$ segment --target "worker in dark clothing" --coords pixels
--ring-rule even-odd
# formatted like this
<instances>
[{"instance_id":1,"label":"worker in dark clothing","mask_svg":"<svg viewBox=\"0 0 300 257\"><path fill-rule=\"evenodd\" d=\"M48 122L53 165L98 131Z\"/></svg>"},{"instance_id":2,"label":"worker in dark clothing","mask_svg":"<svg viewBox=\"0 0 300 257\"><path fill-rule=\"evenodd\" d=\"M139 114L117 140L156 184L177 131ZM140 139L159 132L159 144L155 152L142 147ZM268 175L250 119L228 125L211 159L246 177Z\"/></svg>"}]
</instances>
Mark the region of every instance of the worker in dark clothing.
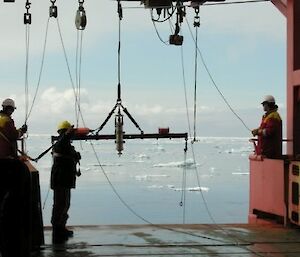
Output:
<instances>
[{"instance_id":1,"label":"worker in dark clothing","mask_svg":"<svg viewBox=\"0 0 300 257\"><path fill-rule=\"evenodd\" d=\"M70 207L71 193L71 188L75 188L76 178L76 172L77 174L76 166L81 158L80 153L74 150L76 149L71 144L71 138L73 131L73 126L67 121L62 121L58 126L59 139L55 144L53 148L53 164L51 172L51 189L53 189L54 194L53 199L54 203L53 204L52 217L51 221L53 229L53 243L62 243L69 238L67 237L73 236L73 231L67 229L66 225L68 217L68 211Z\"/></svg>"},{"instance_id":2,"label":"worker in dark clothing","mask_svg":"<svg viewBox=\"0 0 300 257\"><path fill-rule=\"evenodd\" d=\"M282 121L280 116L277 111L278 107L275 103L275 98L270 95L266 95L262 103L265 114L263 115L261 123L259 128L252 130L253 136L258 136L258 142L256 152L256 154L265 156L265 157L273 159L277 159L282 157Z\"/></svg>"},{"instance_id":3,"label":"worker in dark clothing","mask_svg":"<svg viewBox=\"0 0 300 257\"><path fill-rule=\"evenodd\" d=\"M30 174L27 166L21 161L17 155L17 141L27 130L27 126L23 125L20 129L16 129L13 119L10 117L16 108L13 100L8 98L3 101L2 106L3 108L0 112L0 252L3 257L27 257L30 253Z\"/></svg>"}]
</instances>

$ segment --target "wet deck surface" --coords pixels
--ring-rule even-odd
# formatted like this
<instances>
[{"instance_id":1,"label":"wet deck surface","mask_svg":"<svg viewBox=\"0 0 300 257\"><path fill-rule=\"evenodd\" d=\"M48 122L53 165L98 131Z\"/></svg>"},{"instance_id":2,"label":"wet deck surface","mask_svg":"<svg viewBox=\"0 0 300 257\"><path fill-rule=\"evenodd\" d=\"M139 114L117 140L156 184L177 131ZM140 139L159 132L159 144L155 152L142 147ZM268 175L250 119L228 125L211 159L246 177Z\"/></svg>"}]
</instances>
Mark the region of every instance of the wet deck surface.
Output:
<instances>
[{"instance_id":1,"label":"wet deck surface","mask_svg":"<svg viewBox=\"0 0 300 257\"><path fill-rule=\"evenodd\" d=\"M234 257L239 256L243 257L258 256L273 256L277 257L281 256L296 257L300 257L300 231L295 229L286 229L280 226L276 226L230 225L171 225L160 227L148 225L114 225L112 226L85 226L71 227L74 231L74 237L69 239L65 244L58 245L53 245L51 238L52 232L50 228L45 228L45 244L42 251L33 255L37 257L70 257L119 256L201 256L223 256Z\"/></svg>"}]
</instances>

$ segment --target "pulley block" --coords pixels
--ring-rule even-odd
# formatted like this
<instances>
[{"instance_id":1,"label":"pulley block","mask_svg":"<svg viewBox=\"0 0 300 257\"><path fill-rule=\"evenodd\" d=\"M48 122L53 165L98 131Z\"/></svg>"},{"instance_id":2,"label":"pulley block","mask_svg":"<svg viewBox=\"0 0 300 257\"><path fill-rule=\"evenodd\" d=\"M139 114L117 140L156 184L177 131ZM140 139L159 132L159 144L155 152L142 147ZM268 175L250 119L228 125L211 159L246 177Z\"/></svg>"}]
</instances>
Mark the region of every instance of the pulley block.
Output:
<instances>
[{"instance_id":1,"label":"pulley block","mask_svg":"<svg viewBox=\"0 0 300 257\"><path fill-rule=\"evenodd\" d=\"M57 6L53 5L49 7L49 16L52 17L57 18L58 14L58 10Z\"/></svg>"},{"instance_id":2,"label":"pulley block","mask_svg":"<svg viewBox=\"0 0 300 257\"><path fill-rule=\"evenodd\" d=\"M26 25L27 24L31 24L32 20L31 15L30 13L24 13L24 24Z\"/></svg>"},{"instance_id":3,"label":"pulley block","mask_svg":"<svg viewBox=\"0 0 300 257\"><path fill-rule=\"evenodd\" d=\"M83 7L84 6L80 6L78 10L77 11L75 19L75 24L77 29L80 30L84 30L87 24L87 20L86 13Z\"/></svg>"}]
</instances>

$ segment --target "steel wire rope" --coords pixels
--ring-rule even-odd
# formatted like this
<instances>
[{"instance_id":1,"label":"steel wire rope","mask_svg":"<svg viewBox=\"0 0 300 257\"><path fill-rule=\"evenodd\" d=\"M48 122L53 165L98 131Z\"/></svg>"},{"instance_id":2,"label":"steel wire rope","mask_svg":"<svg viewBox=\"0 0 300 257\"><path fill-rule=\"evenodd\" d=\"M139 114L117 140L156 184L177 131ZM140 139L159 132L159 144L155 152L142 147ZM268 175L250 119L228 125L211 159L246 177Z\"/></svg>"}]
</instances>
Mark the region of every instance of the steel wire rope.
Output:
<instances>
[{"instance_id":1,"label":"steel wire rope","mask_svg":"<svg viewBox=\"0 0 300 257\"><path fill-rule=\"evenodd\" d=\"M76 120L77 128L79 125L79 108L77 107L80 106L81 106L81 78L82 60L83 41L83 30L79 31L78 29L77 32L77 36L76 55L76 69L75 73L76 77L76 89L78 101L78 106L76 105L75 106L75 110Z\"/></svg>"},{"instance_id":2,"label":"steel wire rope","mask_svg":"<svg viewBox=\"0 0 300 257\"><path fill-rule=\"evenodd\" d=\"M63 39L62 33L58 17L56 18L58 30L62 47L64 55L65 61L66 63L69 76L69 77L73 91L76 105L78 106L78 113L79 113L84 126L86 126L85 125L84 121L83 116L80 105L79 104L78 96L76 92L76 87L75 89L74 81L72 77L69 61L68 62L68 57L65 46Z\"/></svg>"},{"instance_id":3,"label":"steel wire rope","mask_svg":"<svg viewBox=\"0 0 300 257\"><path fill-rule=\"evenodd\" d=\"M183 208L183 212L182 219L183 224L185 224L186 218L186 170L187 152L185 148L184 153L183 171L182 178L181 196L180 206L184 207Z\"/></svg>"},{"instance_id":4,"label":"steel wire rope","mask_svg":"<svg viewBox=\"0 0 300 257\"><path fill-rule=\"evenodd\" d=\"M130 206L121 196L116 189L110 180L101 163L94 146L92 142L89 139L89 142L91 146L97 161L101 169L109 184L113 191L124 206L134 215L141 220L150 225L154 227L160 228L166 230L174 232L192 236L209 240L225 243L227 243L226 241L199 235L192 233L187 232L169 228L161 225L154 224L140 215L132 208ZM68 59L65 47L63 40L62 33L59 23L58 18L57 20L57 24L59 33L66 62L70 79L71 83L75 96L75 101L78 100L77 97L73 79L72 76ZM79 106L79 111L84 127L85 123L83 115Z\"/></svg>"},{"instance_id":5,"label":"steel wire rope","mask_svg":"<svg viewBox=\"0 0 300 257\"><path fill-rule=\"evenodd\" d=\"M29 59L30 41L30 25L28 24L26 24L25 33L25 45L26 49L25 72L25 125L26 123L28 118L29 100L29 81L28 77L29 69Z\"/></svg>"},{"instance_id":6,"label":"steel wire rope","mask_svg":"<svg viewBox=\"0 0 300 257\"><path fill-rule=\"evenodd\" d=\"M138 218L146 223L155 227L156 227L170 231L179 233L196 237L214 241L225 243L227 243L226 241L212 238L191 233L174 229L169 228L159 225L154 224L140 215L123 199L110 180L101 163L93 143L89 140L89 142L92 148L93 152L100 167L109 184L113 191L124 206L134 215ZM75 89L69 64L63 40L62 34L58 20L57 19L57 23L61 41L64 53L65 59L67 64L69 75L74 93L75 93ZM83 115L79 107L79 110L83 124L84 124L85 127L85 123ZM76 94L75 95L75 99L77 99Z\"/></svg>"},{"instance_id":7,"label":"steel wire rope","mask_svg":"<svg viewBox=\"0 0 300 257\"><path fill-rule=\"evenodd\" d=\"M77 30L77 34L75 35L77 35L76 44L76 50L75 67L75 77L76 89L77 94L78 92L79 83L78 80L79 80L78 77L78 59L79 43L79 30ZM79 121L79 115L77 105L75 101L74 105L75 117L77 127L78 127Z\"/></svg>"},{"instance_id":8,"label":"steel wire rope","mask_svg":"<svg viewBox=\"0 0 300 257\"><path fill-rule=\"evenodd\" d=\"M198 53L197 49L198 45L198 27L196 27L196 32L195 49L195 53L194 76L194 127L193 125L194 133L194 143L196 140L196 122L197 118L196 114L197 110L197 80L198 62Z\"/></svg>"},{"instance_id":9,"label":"steel wire rope","mask_svg":"<svg viewBox=\"0 0 300 257\"><path fill-rule=\"evenodd\" d=\"M169 41L166 40L165 42L160 35L159 31L158 30L154 20L153 19L153 12L152 14L150 10L151 20L152 22L156 33L159 39L163 44L168 45L170 44L166 43Z\"/></svg>"},{"instance_id":10,"label":"steel wire rope","mask_svg":"<svg viewBox=\"0 0 300 257\"><path fill-rule=\"evenodd\" d=\"M111 181L103 167L101 163L98 155L95 149L94 144L90 141L89 141L97 161L100 168L111 188L117 197L124 206L135 216L139 219L152 226L158 228L170 231L187 235L195 237L201 238L218 242L227 243L226 241L209 237L205 236L198 235L193 233L183 231L174 229L161 225L155 224L151 222L150 221L139 214L125 201Z\"/></svg>"},{"instance_id":11,"label":"steel wire rope","mask_svg":"<svg viewBox=\"0 0 300 257\"><path fill-rule=\"evenodd\" d=\"M194 145L191 141L190 145L191 145L193 160L197 181L198 186L200 190L200 194L205 207L206 211L210 218L216 228L221 230L222 231L230 238L234 240L236 246L246 250L258 256L263 257L265 256L259 254L254 251L242 246L241 245L238 240L243 241L249 244L251 244L251 243L244 240L229 232L225 229L216 223L216 222L208 206L208 204L201 189L201 185L199 176L199 172L196 163L196 158L194 149ZM184 90L185 100L186 110L187 120L188 124L189 134L191 134L191 123L189 117L187 94L186 78L185 74L184 59L183 51L183 47L181 45L181 61Z\"/></svg>"},{"instance_id":12,"label":"steel wire rope","mask_svg":"<svg viewBox=\"0 0 300 257\"><path fill-rule=\"evenodd\" d=\"M41 64L39 73L38 80L36 88L33 99L30 106L26 121L27 122L35 104L35 103L38 93L40 87L40 83L42 78L43 71L45 58L46 48L47 45L48 33L49 26L50 16L47 21L45 33L45 35L43 49Z\"/></svg>"},{"instance_id":13,"label":"steel wire rope","mask_svg":"<svg viewBox=\"0 0 300 257\"><path fill-rule=\"evenodd\" d=\"M75 104L78 105L78 113L79 113L82 120L83 125L86 127L82 112L78 101L78 97L72 76L70 67L67 54L64 43L62 33L58 19L58 17L56 18L58 30L62 47L66 64L67 66L69 77L73 91L75 100ZM45 208L46 202L48 199L49 194L50 190L50 186L47 192L46 197L43 203L43 209ZM49 20L48 18L48 22L49 24ZM81 59L80 57L80 61L81 63ZM81 67L81 64L80 65ZM77 77L77 74L76 75Z\"/></svg>"},{"instance_id":14,"label":"steel wire rope","mask_svg":"<svg viewBox=\"0 0 300 257\"><path fill-rule=\"evenodd\" d=\"M197 50L199 54L203 65L213 85L223 100L224 102L230 110L242 124L250 133L251 131L251 130L233 108L224 95L216 83L208 67L201 51L196 43L196 41L191 29L190 25L187 18L185 18L187 24L191 35L194 42L197 47Z\"/></svg>"},{"instance_id":15,"label":"steel wire rope","mask_svg":"<svg viewBox=\"0 0 300 257\"><path fill-rule=\"evenodd\" d=\"M91 141L89 141L92 148L97 161L100 168L111 188L117 197L124 206L135 216L144 222L152 226L171 231L188 235L216 241L226 243L225 241L208 237L198 235L191 233L186 232L168 228L164 226L154 224L136 212L123 198L119 193L109 178L103 167L93 144ZM120 53L121 47L121 16L119 16L119 28L118 57L118 79L119 85L121 82L121 71L120 73L121 67ZM120 12L120 8L119 10L120 7L118 2L118 9Z\"/></svg>"}]
</instances>

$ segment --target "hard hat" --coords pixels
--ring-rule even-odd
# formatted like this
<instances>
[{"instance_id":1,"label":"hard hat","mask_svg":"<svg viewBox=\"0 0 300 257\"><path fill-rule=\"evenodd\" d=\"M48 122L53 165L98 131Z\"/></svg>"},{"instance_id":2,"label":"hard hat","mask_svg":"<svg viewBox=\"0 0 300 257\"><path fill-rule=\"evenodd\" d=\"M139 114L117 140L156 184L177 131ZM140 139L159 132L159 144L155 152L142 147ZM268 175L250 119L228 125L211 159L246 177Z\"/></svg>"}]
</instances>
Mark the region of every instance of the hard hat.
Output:
<instances>
[{"instance_id":1,"label":"hard hat","mask_svg":"<svg viewBox=\"0 0 300 257\"><path fill-rule=\"evenodd\" d=\"M271 103L275 103L275 98L271 95L266 95L263 100L261 104L262 104L266 102Z\"/></svg>"},{"instance_id":2,"label":"hard hat","mask_svg":"<svg viewBox=\"0 0 300 257\"><path fill-rule=\"evenodd\" d=\"M16 109L14 100L13 100L9 98L5 99L2 103L2 106L5 107L14 107L12 108Z\"/></svg>"},{"instance_id":3,"label":"hard hat","mask_svg":"<svg viewBox=\"0 0 300 257\"><path fill-rule=\"evenodd\" d=\"M69 122L65 120L65 121L60 122L58 125L57 131L65 129L69 129L72 125L69 123L71 122Z\"/></svg>"}]
</instances>

